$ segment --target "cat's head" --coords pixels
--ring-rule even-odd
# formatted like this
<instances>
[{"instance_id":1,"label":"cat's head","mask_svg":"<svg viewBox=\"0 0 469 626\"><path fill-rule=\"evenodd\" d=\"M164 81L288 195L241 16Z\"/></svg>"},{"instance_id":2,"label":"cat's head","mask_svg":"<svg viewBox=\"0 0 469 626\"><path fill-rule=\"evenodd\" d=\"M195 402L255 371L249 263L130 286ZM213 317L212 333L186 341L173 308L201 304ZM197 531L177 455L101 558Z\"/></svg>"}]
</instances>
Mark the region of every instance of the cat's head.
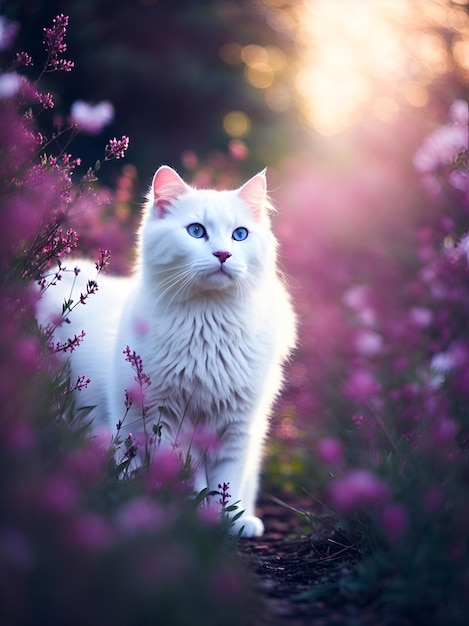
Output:
<instances>
[{"instance_id":1,"label":"cat's head","mask_svg":"<svg viewBox=\"0 0 469 626\"><path fill-rule=\"evenodd\" d=\"M270 228L269 212L272 207L267 199L265 170L256 175L238 189L225 191L195 189L186 184L174 170L167 166L163 166L155 173L140 233L142 270L149 273L161 296L167 294L170 298L189 299L202 293L229 290L248 294L265 280L266 273L274 271L276 243Z\"/></svg>"}]
</instances>

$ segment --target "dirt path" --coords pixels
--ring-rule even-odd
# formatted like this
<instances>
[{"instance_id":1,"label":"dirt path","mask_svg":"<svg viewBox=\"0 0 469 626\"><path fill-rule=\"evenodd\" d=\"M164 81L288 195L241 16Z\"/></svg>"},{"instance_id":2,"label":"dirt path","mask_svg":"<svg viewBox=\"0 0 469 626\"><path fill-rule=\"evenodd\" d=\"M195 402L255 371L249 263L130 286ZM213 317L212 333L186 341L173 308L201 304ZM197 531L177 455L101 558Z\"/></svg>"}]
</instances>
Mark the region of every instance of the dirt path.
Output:
<instances>
[{"instance_id":1,"label":"dirt path","mask_svg":"<svg viewBox=\"0 0 469 626\"><path fill-rule=\"evenodd\" d=\"M355 599L348 598L346 592L337 590L337 584L342 577L353 572L358 556L356 549L345 541L343 537L331 528L306 533L299 515L268 496L264 496L259 507L266 529L264 536L258 539L241 540L239 550L243 559L258 578L260 592L266 603L265 614L258 620L258 626L305 626L313 624L317 626L412 626L411 622L397 616L382 614L376 606L361 604ZM330 592L315 600L299 600L296 596L319 587ZM312 510L311 502L293 504L300 510Z\"/></svg>"}]
</instances>

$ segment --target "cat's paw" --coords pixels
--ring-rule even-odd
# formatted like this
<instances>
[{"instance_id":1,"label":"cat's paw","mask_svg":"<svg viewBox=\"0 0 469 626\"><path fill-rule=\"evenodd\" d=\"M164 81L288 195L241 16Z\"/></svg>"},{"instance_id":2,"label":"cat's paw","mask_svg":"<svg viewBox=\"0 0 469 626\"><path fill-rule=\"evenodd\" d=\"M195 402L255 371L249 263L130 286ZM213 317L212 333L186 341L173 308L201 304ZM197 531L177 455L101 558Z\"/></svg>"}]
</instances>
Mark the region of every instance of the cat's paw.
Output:
<instances>
[{"instance_id":1,"label":"cat's paw","mask_svg":"<svg viewBox=\"0 0 469 626\"><path fill-rule=\"evenodd\" d=\"M247 516L243 515L233 522L230 530L231 534L236 535L242 530L241 537L249 538L256 537L260 537L264 532L264 525L261 519L255 516Z\"/></svg>"}]
</instances>

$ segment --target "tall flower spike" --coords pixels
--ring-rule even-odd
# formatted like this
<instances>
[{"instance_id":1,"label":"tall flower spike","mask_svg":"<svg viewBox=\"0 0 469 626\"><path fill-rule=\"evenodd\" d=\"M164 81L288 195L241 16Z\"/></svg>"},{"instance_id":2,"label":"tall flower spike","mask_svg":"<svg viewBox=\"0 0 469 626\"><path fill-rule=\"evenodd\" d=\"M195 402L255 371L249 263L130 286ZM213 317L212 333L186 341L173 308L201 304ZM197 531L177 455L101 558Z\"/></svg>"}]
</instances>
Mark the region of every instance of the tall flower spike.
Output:
<instances>
[{"instance_id":1,"label":"tall flower spike","mask_svg":"<svg viewBox=\"0 0 469 626\"><path fill-rule=\"evenodd\" d=\"M44 42L48 56L45 69L45 72L60 71L70 71L74 67L74 63L59 57L65 53L67 46L64 40L69 18L61 13L53 19L53 24L51 28L44 28Z\"/></svg>"},{"instance_id":2,"label":"tall flower spike","mask_svg":"<svg viewBox=\"0 0 469 626\"><path fill-rule=\"evenodd\" d=\"M105 160L109 160L114 158L119 159L123 158L127 149L129 145L129 139L127 136L123 135L121 139L119 140L115 138L111 139L105 148Z\"/></svg>"}]
</instances>

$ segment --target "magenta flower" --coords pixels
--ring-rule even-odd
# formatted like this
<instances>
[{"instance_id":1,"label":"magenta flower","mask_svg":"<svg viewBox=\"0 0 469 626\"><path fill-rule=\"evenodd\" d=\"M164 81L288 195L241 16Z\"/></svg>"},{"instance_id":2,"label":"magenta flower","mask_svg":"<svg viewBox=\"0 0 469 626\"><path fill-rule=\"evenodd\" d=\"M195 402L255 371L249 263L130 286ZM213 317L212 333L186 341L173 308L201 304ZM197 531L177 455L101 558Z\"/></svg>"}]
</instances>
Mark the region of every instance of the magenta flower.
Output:
<instances>
[{"instance_id":1,"label":"magenta flower","mask_svg":"<svg viewBox=\"0 0 469 626\"><path fill-rule=\"evenodd\" d=\"M349 398L359 402L362 402L379 393L381 389L381 385L377 382L372 374L367 370L362 367L358 367L351 372L344 388L344 394Z\"/></svg>"},{"instance_id":2,"label":"magenta flower","mask_svg":"<svg viewBox=\"0 0 469 626\"><path fill-rule=\"evenodd\" d=\"M70 514L76 511L78 504L78 494L76 486L70 479L60 476L51 476L44 485L42 496L43 502L49 511L56 515Z\"/></svg>"},{"instance_id":3,"label":"magenta flower","mask_svg":"<svg viewBox=\"0 0 469 626\"><path fill-rule=\"evenodd\" d=\"M457 125L445 125L432 132L424 141L422 145L415 154L414 159L414 165L419 172L424 173L434 172L441 165L449 165L454 159L460 150L467 149L467 130L461 126Z\"/></svg>"},{"instance_id":4,"label":"magenta flower","mask_svg":"<svg viewBox=\"0 0 469 626\"><path fill-rule=\"evenodd\" d=\"M64 40L69 18L61 13L53 19L53 24L51 28L44 28L44 42L48 56L45 71L50 72L59 70L68 72L74 67L74 63L59 57L66 52L67 46Z\"/></svg>"},{"instance_id":5,"label":"magenta flower","mask_svg":"<svg viewBox=\"0 0 469 626\"><path fill-rule=\"evenodd\" d=\"M18 73L14 72L8 72L0 75L0 100L9 98L17 94L20 90L23 83L23 79Z\"/></svg>"},{"instance_id":6,"label":"magenta flower","mask_svg":"<svg viewBox=\"0 0 469 626\"><path fill-rule=\"evenodd\" d=\"M375 332L366 330L358 332L354 340L355 348L358 354L367 357L375 356L381 353L383 348L383 341L382 336Z\"/></svg>"},{"instance_id":7,"label":"magenta flower","mask_svg":"<svg viewBox=\"0 0 469 626\"><path fill-rule=\"evenodd\" d=\"M384 531L388 538L393 542L403 536L407 528L408 522L408 516L404 507L398 504L387 504L381 512L381 524Z\"/></svg>"},{"instance_id":8,"label":"magenta flower","mask_svg":"<svg viewBox=\"0 0 469 626\"><path fill-rule=\"evenodd\" d=\"M16 56L16 64L22 66L28 67L33 65L32 57L26 52L24 50L23 52L17 53Z\"/></svg>"},{"instance_id":9,"label":"magenta flower","mask_svg":"<svg viewBox=\"0 0 469 626\"><path fill-rule=\"evenodd\" d=\"M425 138L422 144L415 153L413 161L417 171L422 174L424 183L431 194L438 194L441 189L441 182L438 177L439 172L452 168L452 171L447 172L448 181L455 188L463 191L467 190L467 172L455 166L456 160L461 153L468 150L468 132L467 128L469 116L468 103L462 100L455 100L448 111L448 123L437 128Z\"/></svg>"},{"instance_id":10,"label":"magenta flower","mask_svg":"<svg viewBox=\"0 0 469 626\"><path fill-rule=\"evenodd\" d=\"M19 24L11 21L7 19L3 16L0 16L0 53L10 48L19 28Z\"/></svg>"},{"instance_id":11,"label":"magenta flower","mask_svg":"<svg viewBox=\"0 0 469 626\"><path fill-rule=\"evenodd\" d=\"M220 521L220 506L214 503L209 502L205 502L199 507L198 512L199 518L204 525L209 527L213 526Z\"/></svg>"},{"instance_id":12,"label":"magenta flower","mask_svg":"<svg viewBox=\"0 0 469 626\"><path fill-rule=\"evenodd\" d=\"M344 513L350 512L355 509L365 506L374 506L383 502L387 499L389 492L388 485L381 479L370 472L365 470L358 469L351 471L344 477L333 482L330 488L330 493L332 505L337 511Z\"/></svg>"},{"instance_id":13,"label":"magenta flower","mask_svg":"<svg viewBox=\"0 0 469 626\"><path fill-rule=\"evenodd\" d=\"M71 540L72 544L79 550L83 549L90 552L100 551L108 548L112 541L114 535L113 530L109 523L102 517L93 513L84 513L74 519L72 525Z\"/></svg>"},{"instance_id":14,"label":"magenta flower","mask_svg":"<svg viewBox=\"0 0 469 626\"><path fill-rule=\"evenodd\" d=\"M92 135L97 134L107 125L111 123L114 117L114 108L110 102L106 101L99 102L95 105L89 104L81 100L77 100L72 104L70 118L71 122L79 127L83 131Z\"/></svg>"},{"instance_id":15,"label":"magenta flower","mask_svg":"<svg viewBox=\"0 0 469 626\"><path fill-rule=\"evenodd\" d=\"M152 531L161 526L166 520L166 516L162 509L157 507L155 503L144 497L138 497L123 504L116 514L116 522L119 528L127 534L135 534L144 531Z\"/></svg>"},{"instance_id":16,"label":"magenta flower","mask_svg":"<svg viewBox=\"0 0 469 626\"><path fill-rule=\"evenodd\" d=\"M111 139L105 148L105 159L109 160L113 158L119 159L124 158L125 152L128 148L129 144L129 138L123 134L122 139L118 140L115 138Z\"/></svg>"},{"instance_id":17,"label":"magenta flower","mask_svg":"<svg viewBox=\"0 0 469 626\"><path fill-rule=\"evenodd\" d=\"M154 455L151 461L146 479L146 484L148 489L153 490L172 483L179 475L182 469L180 459L174 451L168 448L160 447Z\"/></svg>"},{"instance_id":18,"label":"magenta flower","mask_svg":"<svg viewBox=\"0 0 469 626\"><path fill-rule=\"evenodd\" d=\"M317 447L317 453L319 460L328 465L335 466L341 465L343 461L343 446L339 440L331 437L327 437L319 440Z\"/></svg>"}]
</instances>

